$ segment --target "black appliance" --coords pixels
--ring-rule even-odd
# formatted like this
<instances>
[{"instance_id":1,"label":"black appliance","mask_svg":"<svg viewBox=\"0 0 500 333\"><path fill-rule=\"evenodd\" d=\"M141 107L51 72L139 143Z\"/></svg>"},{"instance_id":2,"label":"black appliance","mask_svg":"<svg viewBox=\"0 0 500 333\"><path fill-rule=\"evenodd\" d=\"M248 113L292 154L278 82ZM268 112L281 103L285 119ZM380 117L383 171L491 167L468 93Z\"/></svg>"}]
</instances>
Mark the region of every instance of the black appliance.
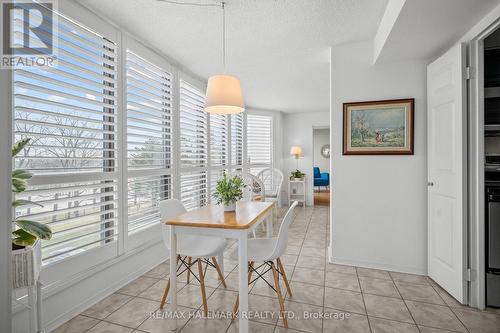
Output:
<instances>
[{"instance_id":1,"label":"black appliance","mask_svg":"<svg viewBox=\"0 0 500 333\"><path fill-rule=\"evenodd\" d=\"M486 302L487 306L500 307L500 182L486 182L486 252Z\"/></svg>"}]
</instances>

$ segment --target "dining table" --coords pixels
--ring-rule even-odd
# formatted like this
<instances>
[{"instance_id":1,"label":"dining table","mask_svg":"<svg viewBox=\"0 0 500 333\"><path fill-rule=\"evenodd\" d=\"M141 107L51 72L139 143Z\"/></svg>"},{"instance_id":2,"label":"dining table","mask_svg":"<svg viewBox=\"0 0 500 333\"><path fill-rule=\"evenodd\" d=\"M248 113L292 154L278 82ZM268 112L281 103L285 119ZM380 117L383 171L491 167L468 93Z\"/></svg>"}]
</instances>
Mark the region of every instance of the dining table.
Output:
<instances>
[{"instance_id":1,"label":"dining table","mask_svg":"<svg viewBox=\"0 0 500 333\"><path fill-rule=\"evenodd\" d=\"M273 231L273 214L274 202L248 201L237 203L235 211L224 211L224 207L219 205L208 205L184 213L163 222L171 227L170 238L171 242L170 259L171 311L176 314L177 308L177 236L181 234L222 237L237 240L238 244L239 294L239 333L248 333L248 294L249 290L248 281L248 253L247 243L250 232L266 221L266 236L271 238ZM173 330L177 329L177 316L173 316L174 323ZM218 259L223 273L223 255Z\"/></svg>"}]
</instances>

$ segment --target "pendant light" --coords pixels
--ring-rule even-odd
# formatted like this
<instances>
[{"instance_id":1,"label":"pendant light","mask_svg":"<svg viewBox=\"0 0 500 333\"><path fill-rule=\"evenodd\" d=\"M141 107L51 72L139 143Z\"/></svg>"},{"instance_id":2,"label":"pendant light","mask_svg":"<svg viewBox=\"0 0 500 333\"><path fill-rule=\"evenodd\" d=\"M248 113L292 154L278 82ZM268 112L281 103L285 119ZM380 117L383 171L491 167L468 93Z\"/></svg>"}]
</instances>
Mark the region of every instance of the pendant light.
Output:
<instances>
[{"instance_id":1,"label":"pendant light","mask_svg":"<svg viewBox=\"0 0 500 333\"><path fill-rule=\"evenodd\" d=\"M220 114L234 114L243 112L245 110L242 92L239 79L237 77L223 74L218 74L210 77L207 84L205 104L205 111L209 113ZM223 27L222 31L223 53L223 59L224 73L226 69L226 42L225 13L225 2L221 2L222 8Z\"/></svg>"}]
</instances>

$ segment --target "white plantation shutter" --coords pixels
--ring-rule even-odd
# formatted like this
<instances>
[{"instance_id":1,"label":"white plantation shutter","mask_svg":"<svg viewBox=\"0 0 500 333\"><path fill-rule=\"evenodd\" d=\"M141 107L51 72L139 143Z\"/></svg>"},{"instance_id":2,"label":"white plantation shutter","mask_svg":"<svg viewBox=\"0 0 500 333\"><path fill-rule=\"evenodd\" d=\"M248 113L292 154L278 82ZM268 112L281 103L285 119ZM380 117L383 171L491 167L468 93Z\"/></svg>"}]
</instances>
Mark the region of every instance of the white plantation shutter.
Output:
<instances>
[{"instance_id":1,"label":"white plantation shutter","mask_svg":"<svg viewBox=\"0 0 500 333\"><path fill-rule=\"evenodd\" d=\"M42 204L43 208L33 207L17 211L19 215L26 215L26 219L37 221L50 226L54 235L50 241L43 241L42 256L45 264L65 258L105 244L116 239L117 235L117 220L118 216L117 185L116 179L91 181L62 183L58 180L56 184L38 185L30 186L29 190L16 196L17 198L31 200Z\"/></svg>"},{"instance_id":2,"label":"white plantation shutter","mask_svg":"<svg viewBox=\"0 0 500 333\"><path fill-rule=\"evenodd\" d=\"M181 168L198 167L207 167L207 141L208 134L207 125L208 115L204 111L204 94L193 86L182 80L180 83L180 156Z\"/></svg>"},{"instance_id":3,"label":"white plantation shutter","mask_svg":"<svg viewBox=\"0 0 500 333\"><path fill-rule=\"evenodd\" d=\"M247 130L246 134L247 142L247 153L248 163L251 173L256 174L261 170L267 167L272 167L273 161L273 120L272 116L262 115L253 115L249 114L247 117Z\"/></svg>"},{"instance_id":4,"label":"white plantation shutter","mask_svg":"<svg viewBox=\"0 0 500 333\"><path fill-rule=\"evenodd\" d=\"M172 190L171 175L160 175L154 176L132 177L128 179L128 230L129 234L142 229L146 227L160 223L160 214L158 205L159 201L170 198Z\"/></svg>"},{"instance_id":5,"label":"white plantation shutter","mask_svg":"<svg viewBox=\"0 0 500 333\"><path fill-rule=\"evenodd\" d=\"M231 163L233 167L243 166L243 148L244 140L243 136L244 124L243 125L244 118L243 114L236 114L231 116Z\"/></svg>"},{"instance_id":6,"label":"white plantation shutter","mask_svg":"<svg viewBox=\"0 0 500 333\"><path fill-rule=\"evenodd\" d=\"M228 139L229 132L228 125L228 116L224 115L212 114L210 116L210 155L211 167L215 167L227 165L229 163L228 158L229 158L228 145L229 144Z\"/></svg>"},{"instance_id":7,"label":"white plantation shutter","mask_svg":"<svg viewBox=\"0 0 500 333\"><path fill-rule=\"evenodd\" d=\"M208 161L208 115L204 110L204 93L187 82L180 80L180 121L179 125L180 131L180 186L181 200L187 209L194 209L206 205L208 197L207 189Z\"/></svg>"},{"instance_id":8,"label":"white plantation shutter","mask_svg":"<svg viewBox=\"0 0 500 333\"><path fill-rule=\"evenodd\" d=\"M140 57L128 49L126 53L127 97L127 140L128 182L128 232L132 233L146 227L160 223L160 218L158 202L171 197L171 185L172 143L172 75L159 67Z\"/></svg>"},{"instance_id":9,"label":"white plantation shutter","mask_svg":"<svg viewBox=\"0 0 500 333\"><path fill-rule=\"evenodd\" d=\"M42 242L43 259L45 264L113 242L118 235L117 166L117 123L116 119L117 101L117 48L116 43L59 16L58 68L40 68L28 67L15 69L13 86L14 108L14 131L15 141L30 137L31 143L14 159L15 168L29 169L34 175L27 191L15 197L40 202L43 206L22 207L16 210L17 216L51 225L53 232L52 240Z\"/></svg>"},{"instance_id":10,"label":"white plantation shutter","mask_svg":"<svg viewBox=\"0 0 500 333\"><path fill-rule=\"evenodd\" d=\"M215 169L210 171L210 201L213 202L213 200L212 196L215 191L216 186L217 182L222 176L224 171L228 171L225 169Z\"/></svg>"},{"instance_id":11,"label":"white plantation shutter","mask_svg":"<svg viewBox=\"0 0 500 333\"><path fill-rule=\"evenodd\" d=\"M34 174L25 193L16 194L16 198L36 201L44 206L24 206L16 209L15 216L48 224L53 229L53 240L42 242L43 261L47 278L51 282L61 278L62 274L72 275L120 256L139 246L153 244L160 239L159 226L160 222L159 201L178 196L188 210L209 204L217 182L224 171L233 172L248 166L253 173L273 165L273 117L261 115L249 115L241 114L226 116L207 114L204 110L204 92L200 84L194 85L177 77L184 75L166 62L161 55L155 53L125 34L100 19L78 14L79 18L92 24L93 30L60 15L56 47L58 62L54 68L25 67L13 69L13 123L14 141L29 137L32 141L14 160L14 168L30 170ZM15 18L14 43L22 45L24 17Z\"/></svg>"},{"instance_id":12,"label":"white plantation shutter","mask_svg":"<svg viewBox=\"0 0 500 333\"><path fill-rule=\"evenodd\" d=\"M208 200L207 185L207 171L200 171L198 172L182 172L180 178L181 192L181 201L187 210L195 209L206 205Z\"/></svg>"}]
</instances>

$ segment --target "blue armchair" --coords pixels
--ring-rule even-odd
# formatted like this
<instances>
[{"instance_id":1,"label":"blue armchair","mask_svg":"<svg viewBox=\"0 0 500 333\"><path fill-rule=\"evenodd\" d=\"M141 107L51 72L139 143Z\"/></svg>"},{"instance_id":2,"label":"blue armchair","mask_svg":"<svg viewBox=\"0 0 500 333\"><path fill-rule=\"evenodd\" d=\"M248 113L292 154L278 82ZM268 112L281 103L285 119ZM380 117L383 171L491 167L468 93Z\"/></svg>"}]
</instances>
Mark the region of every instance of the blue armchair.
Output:
<instances>
[{"instance_id":1,"label":"blue armchair","mask_svg":"<svg viewBox=\"0 0 500 333\"><path fill-rule=\"evenodd\" d=\"M326 172L322 173L320 171L319 167L314 167L313 171L314 179L314 186L318 186L319 188L319 190L321 190L321 186L325 186L326 187L330 185L329 182L329 173Z\"/></svg>"}]
</instances>

